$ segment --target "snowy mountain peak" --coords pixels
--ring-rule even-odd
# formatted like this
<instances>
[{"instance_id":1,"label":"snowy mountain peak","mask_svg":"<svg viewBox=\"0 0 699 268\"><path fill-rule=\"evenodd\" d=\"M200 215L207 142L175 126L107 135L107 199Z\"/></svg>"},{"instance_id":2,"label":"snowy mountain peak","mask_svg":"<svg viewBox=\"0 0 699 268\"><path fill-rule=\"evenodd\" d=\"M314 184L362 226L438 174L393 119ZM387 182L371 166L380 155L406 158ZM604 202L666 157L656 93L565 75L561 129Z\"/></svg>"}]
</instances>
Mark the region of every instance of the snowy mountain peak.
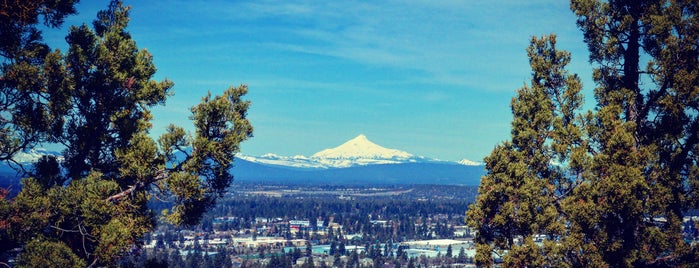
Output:
<instances>
[{"instance_id":1,"label":"snowy mountain peak","mask_svg":"<svg viewBox=\"0 0 699 268\"><path fill-rule=\"evenodd\" d=\"M463 159L457 162L462 165L473 166L479 166L484 164L482 162L478 162L467 159Z\"/></svg>"},{"instance_id":2,"label":"snowy mountain peak","mask_svg":"<svg viewBox=\"0 0 699 268\"><path fill-rule=\"evenodd\" d=\"M350 140L351 141L361 143L372 143L373 145L373 142L369 141L367 137L363 134L359 134L358 136Z\"/></svg>"},{"instance_id":3,"label":"snowy mountain peak","mask_svg":"<svg viewBox=\"0 0 699 268\"><path fill-rule=\"evenodd\" d=\"M13 160L19 163L32 163L36 162L44 155L51 155L56 156L59 161L63 161L63 156L58 152L50 151L46 149L42 148L33 148L22 151L18 152L13 156Z\"/></svg>"},{"instance_id":4,"label":"snowy mountain peak","mask_svg":"<svg viewBox=\"0 0 699 268\"><path fill-rule=\"evenodd\" d=\"M337 147L323 150L312 155L312 158L341 159L405 159L415 157L411 154L403 151L383 147L372 142L364 135L362 134L348 141Z\"/></svg>"},{"instance_id":5,"label":"snowy mountain peak","mask_svg":"<svg viewBox=\"0 0 699 268\"><path fill-rule=\"evenodd\" d=\"M407 152L395 149L385 148L370 141L365 135L361 134L336 147L320 151L309 157L298 155L290 157L273 154L267 154L257 157L245 155L239 155L238 158L267 165L306 169L318 169L341 168L382 164L430 163L436 163L456 165L457 163L413 155ZM481 163L464 159L457 164L472 166L478 166L483 164Z\"/></svg>"}]
</instances>

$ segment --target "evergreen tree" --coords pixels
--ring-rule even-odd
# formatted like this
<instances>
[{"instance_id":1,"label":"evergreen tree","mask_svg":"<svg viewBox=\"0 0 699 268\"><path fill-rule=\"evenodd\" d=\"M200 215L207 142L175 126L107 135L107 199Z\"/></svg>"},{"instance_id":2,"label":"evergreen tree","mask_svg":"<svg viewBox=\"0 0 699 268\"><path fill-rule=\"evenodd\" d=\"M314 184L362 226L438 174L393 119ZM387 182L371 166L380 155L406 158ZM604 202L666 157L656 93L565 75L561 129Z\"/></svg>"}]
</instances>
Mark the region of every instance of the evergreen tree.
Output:
<instances>
[{"instance_id":1,"label":"evergreen tree","mask_svg":"<svg viewBox=\"0 0 699 268\"><path fill-rule=\"evenodd\" d=\"M0 240L2 247L15 244L24 245L20 258L22 265L40 265L48 248L57 253L53 261L66 261L59 266L110 266L146 233L154 228L155 214L145 204L153 195L173 200L173 209L162 214L168 221L180 225L196 224L204 213L233 181L228 171L240 143L252 135L252 128L246 117L249 102L240 99L247 91L246 86L228 88L221 96L206 95L200 104L191 109L196 133L189 134L182 128L171 125L156 143L149 135L152 117L149 108L164 103L174 84L167 80L158 82L151 79L156 70L150 52L138 48L127 30L129 8L117 0L111 2L108 9L99 12L92 28L85 25L71 27L66 39L70 49L64 54L58 50L49 53L38 32L32 30L36 22L26 17L35 15L0 11L0 27L20 27L24 32L17 44L10 44L10 39L2 39L3 57L8 61L2 65L2 89L8 98L18 92L30 92L17 97L32 102L8 105L0 104L1 116L12 115L15 121L0 120L4 125L0 137L0 160L9 160L18 149L29 149L38 142L53 142L65 145L64 160L59 164L55 157L43 157L23 181L23 189L13 200L0 199ZM73 12L72 1L55 1L48 3L28 1L39 4L37 11L45 16L49 26L59 25L64 16ZM39 58L30 61L28 55Z\"/></svg>"},{"instance_id":2,"label":"evergreen tree","mask_svg":"<svg viewBox=\"0 0 699 268\"><path fill-rule=\"evenodd\" d=\"M41 32L38 28L41 23L48 28L57 28L63 24L65 17L76 13L75 5L79 1L73 0L45 1L40 0L27 0L23 1L3 1L0 5L0 73L0 135L0 161L6 162L18 168L23 167L12 160L14 155L21 150L34 147L38 143L48 139L53 129L62 127L60 117L62 110L56 103L61 103L63 93L65 86L61 85L60 73L50 68L56 64L57 52L51 52L49 47L44 43ZM0 227L0 254L19 245L19 241L11 238L11 234L7 230L9 219L6 214L11 210L10 205L5 199L8 193L5 189L0 189ZM57 252L66 251L63 245L52 245L37 240L33 245L50 248L55 248ZM60 266L83 265L79 262L67 261ZM77 260L66 252L57 254L66 256L66 260ZM49 87L41 82L53 85Z\"/></svg>"},{"instance_id":3,"label":"evergreen tree","mask_svg":"<svg viewBox=\"0 0 699 268\"><path fill-rule=\"evenodd\" d=\"M280 258L273 254L270 259L271 260L267 263L266 267L273 268L277 267L281 267L282 266L282 262L281 262Z\"/></svg>"},{"instance_id":4,"label":"evergreen tree","mask_svg":"<svg viewBox=\"0 0 699 268\"><path fill-rule=\"evenodd\" d=\"M468 260L467 259L465 252L465 249L462 247L459 251L458 255L457 260L459 263L464 263Z\"/></svg>"},{"instance_id":5,"label":"evergreen tree","mask_svg":"<svg viewBox=\"0 0 699 268\"><path fill-rule=\"evenodd\" d=\"M339 247L338 249L338 253L341 255L346 255L346 247L344 241L340 241Z\"/></svg>"},{"instance_id":6,"label":"evergreen tree","mask_svg":"<svg viewBox=\"0 0 699 268\"><path fill-rule=\"evenodd\" d=\"M283 267L289 268L293 267L292 256L288 255L285 255L284 260Z\"/></svg>"},{"instance_id":7,"label":"evergreen tree","mask_svg":"<svg viewBox=\"0 0 699 268\"><path fill-rule=\"evenodd\" d=\"M54 69L60 56L58 52L52 52L44 42L38 27L41 22L49 28L56 28L63 24L65 17L76 13L75 6L77 0L46 1L42 0L26 0L24 1L3 1L0 5L0 63L0 111L0 160L14 163L12 159L15 154L23 149L30 148L47 139L53 131L58 130L62 127L62 103L65 98L66 85L62 79L62 70Z\"/></svg>"},{"instance_id":8,"label":"evergreen tree","mask_svg":"<svg viewBox=\"0 0 699 268\"><path fill-rule=\"evenodd\" d=\"M292 262L296 262L302 255L301 250L297 247L295 247L292 253Z\"/></svg>"},{"instance_id":9,"label":"evergreen tree","mask_svg":"<svg viewBox=\"0 0 699 268\"><path fill-rule=\"evenodd\" d=\"M389 257L393 256L393 245L392 241L387 241L387 243L385 243L384 251L384 255L385 257Z\"/></svg>"},{"instance_id":10,"label":"evergreen tree","mask_svg":"<svg viewBox=\"0 0 699 268\"><path fill-rule=\"evenodd\" d=\"M310 241L306 241L305 254L305 256L312 256L312 243L311 245Z\"/></svg>"},{"instance_id":11,"label":"evergreen tree","mask_svg":"<svg viewBox=\"0 0 699 268\"><path fill-rule=\"evenodd\" d=\"M313 256L310 256L306 258L304 263L303 263L301 267L304 268L313 268L314 266L314 261L312 257Z\"/></svg>"},{"instance_id":12,"label":"evergreen tree","mask_svg":"<svg viewBox=\"0 0 699 268\"><path fill-rule=\"evenodd\" d=\"M359 262L359 255L358 255L356 250L353 250L350 255L350 257L348 261L348 265L357 265Z\"/></svg>"},{"instance_id":13,"label":"evergreen tree","mask_svg":"<svg viewBox=\"0 0 699 268\"><path fill-rule=\"evenodd\" d=\"M555 205L557 192L556 185L565 186L565 176L549 164L568 155L556 155L555 148L562 152L580 151L585 149L572 144L580 144L580 134L577 130L580 123L576 121L575 112L581 104L580 83L576 76L569 74L563 69L570 59L569 53L555 50L555 35L538 39L533 37L528 52L533 72L531 85L519 89L517 97L512 100L512 110L514 117L512 124L512 140L497 146L485 160L488 172L481 182L478 199L468 210L468 223L478 230L477 243L477 263L488 265L492 263L491 251L495 248L512 250L523 249L536 250L528 245L522 246L515 244L515 238L521 236L526 238L541 233L556 236L562 232L563 222L558 220L558 210ZM529 252L532 259L538 258L542 255Z\"/></svg>"},{"instance_id":14,"label":"evergreen tree","mask_svg":"<svg viewBox=\"0 0 699 268\"><path fill-rule=\"evenodd\" d=\"M396 254L396 258L399 259L403 260L403 261L407 260L407 254L404 250L404 247L399 245Z\"/></svg>"},{"instance_id":15,"label":"evergreen tree","mask_svg":"<svg viewBox=\"0 0 699 268\"><path fill-rule=\"evenodd\" d=\"M533 39L528 51L532 70L531 85L520 89L513 103L512 139L497 146L486 160L487 173L480 184L478 200L469 208L467 224L478 230L476 262L482 265L492 265L492 253L508 251L504 258L506 266L543 266L630 267L675 265L695 261L695 248L681 239L682 214L697 205L699 138L699 22L699 5L694 1L623 1L572 0L571 5L590 51L590 61L594 66L596 109L591 112L581 113L580 81L577 77L565 72L570 54L555 49L555 37ZM541 247L534 242L535 235L546 236Z\"/></svg>"},{"instance_id":16,"label":"evergreen tree","mask_svg":"<svg viewBox=\"0 0 699 268\"><path fill-rule=\"evenodd\" d=\"M169 255L168 260L169 267L183 267L184 262L179 250L180 249L175 249L171 251Z\"/></svg>"},{"instance_id":17,"label":"evergreen tree","mask_svg":"<svg viewBox=\"0 0 699 268\"><path fill-rule=\"evenodd\" d=\"M330 245L329 253L327 254L331 255L335 255L335 254L337 251L337 243L334 241L332 241Z\"/></svg>"},{"instance_id":18,"label":"evergreen tree","mask_svg":"<svg viewBox=\"0 0 699 268\"><path fill-rule=\"evenodd\" d=\"M341 267L342 265L342 261L340 257L339 253L335 252L337 253L334 255L333 267Z\"/></svg>"}]
</instances>

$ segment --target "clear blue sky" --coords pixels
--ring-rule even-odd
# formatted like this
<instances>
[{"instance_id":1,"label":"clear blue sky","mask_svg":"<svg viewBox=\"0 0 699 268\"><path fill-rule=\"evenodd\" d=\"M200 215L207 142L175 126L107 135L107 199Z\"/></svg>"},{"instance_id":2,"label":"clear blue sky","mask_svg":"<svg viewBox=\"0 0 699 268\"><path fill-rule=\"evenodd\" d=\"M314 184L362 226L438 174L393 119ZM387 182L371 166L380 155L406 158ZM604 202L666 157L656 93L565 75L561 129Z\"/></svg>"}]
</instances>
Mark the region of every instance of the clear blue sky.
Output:
<instances>
[{"instance_id":1,"label":"clear blue sky","mask_svg":"<svg viewBox=\"0 0 699 268\"><path fill-rule=\"evenodd\" d=\"M168 78L175 82L175 94L164 107L156 108L153 134L159 134L171 122L190 128L188 107L195 105L208 90L216 95L231 85L248 84L252 106L248 116L255 128L254 137L241 147L244 154L259 155L271 152L283 155L310 155L320 150L336 146L360 133L384 147L400 149L418 155L449 160L469 159L481 160L500 142L509 138L511 115L509 104L517 88L529 83L530 71L525 51L531 36L553 33L558 34L558 47L573 52L573 60L568 69L581 75L591 105L591 71L585 45L567 1L461 1L186 1L124 1L132 6L129 30L139 46L150 51L158 68L157 79ZM45 38L55 47L65 49L64 37L69 25L91 23L97 11L107 7L108 1L84 0L77 6L80 14L69 18L61 29L45 31Z\"/></svg>"}]
</instances>

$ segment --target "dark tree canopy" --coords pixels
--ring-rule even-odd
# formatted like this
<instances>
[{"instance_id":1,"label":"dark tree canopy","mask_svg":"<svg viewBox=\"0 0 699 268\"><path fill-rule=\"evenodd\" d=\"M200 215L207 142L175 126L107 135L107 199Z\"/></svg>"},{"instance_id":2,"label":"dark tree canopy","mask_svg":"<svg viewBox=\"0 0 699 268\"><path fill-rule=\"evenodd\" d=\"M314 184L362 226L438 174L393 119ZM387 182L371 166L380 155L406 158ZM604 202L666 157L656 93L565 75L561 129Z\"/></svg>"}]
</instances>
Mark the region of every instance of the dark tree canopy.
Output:
<instances>
[{"instance_id":1,"label":"dark tree canopy","mask_svg":"<svg viewBox=\"0 0 699 268\"><path fill-rule=\"evenodd\" d=\"M565 67L570 58L568 53L557 50L553 36L533 39L528 51L532 72L531 85L520 89L513 103L512 139L497 146L486 160L487 175L482 180L477 201L469 208L467 224L477 229L477 262L492 265L493 255L503 254L506 266L638 267L649 266L670 266L696 261L696 248L682 240L682 218L689 209L697 208L699 136L699 4L695 1L632 0L620 1L573 0L571 5L590 51L590 62L594 68L596 109L590 112L581 112L580 82L577 77L566 72Z\"/></svg>"},{"instance_id":2,"label":"dark tree canopy","mask_svg":"<svg viewBox=\"0 0 699 268\"><path fill-rule=\"evenodd\" d=\"M42 40L41 31L36 27L41 23L50 27L57 27L61 25L65 17L76 13L74 6L77 2L73 0L44 1L40 0L15 0L0 2L0 111L0 161L11 161L14 154L23 149L33 146L37 143L48 139L47 134L51 132L51 127L60 128L61 120L53 121L59 117L56 104L62 102L55 99L53 92L62 88L54 83L60 82L63 78L54 76L44 68L50 68L51 63L45 61L56 60L56 55L51 53L50 49ZM61 94L57 94L59 99Z\"/></svg>"},{"instance_id":3,"label":"dark tree canopy","mask_svg":"<svg viewBox=\"0 0 699 268\"><path fill-rule=\"evenodd\" d=\"M13 200L0 199L0 249L5 250L13 246L23 246L18 262L22 266L96 266L111 265L146 233L154 228L156 214L147 207L147 201L154 197L172 202L172 210L160 214L172 223L188 225L197 223L203 214L227 188L233 179L229 171L241 142L252 136L252 127L246 117L250 102L243 100L248 86L231 87L218 96L205 95L200 104L191 109L195 132L190 134L181 127L171 125L157 141L149 136L152 117L150 110L153 106L164 104L174 84L169 80L157 81L151 79L156 71L150 52L138 48L127 30L129 8L116 0L110 3L108 9L99 12L92 26L72 26L66 38L69 48L67 52L50 51L35 28L40 14L48 26L59 26L65 16L75 12L72 1L19 1L17 6L3 4L0 13L2 35L13 37L2 40L2 66L0 106L0 160L11 162L14 154L45 142L57 143L64 146L63 159L47 156L41 158L22 181L23 188ZM46 252L53 252L47 261Z\"/></svg>"}]
</instances>

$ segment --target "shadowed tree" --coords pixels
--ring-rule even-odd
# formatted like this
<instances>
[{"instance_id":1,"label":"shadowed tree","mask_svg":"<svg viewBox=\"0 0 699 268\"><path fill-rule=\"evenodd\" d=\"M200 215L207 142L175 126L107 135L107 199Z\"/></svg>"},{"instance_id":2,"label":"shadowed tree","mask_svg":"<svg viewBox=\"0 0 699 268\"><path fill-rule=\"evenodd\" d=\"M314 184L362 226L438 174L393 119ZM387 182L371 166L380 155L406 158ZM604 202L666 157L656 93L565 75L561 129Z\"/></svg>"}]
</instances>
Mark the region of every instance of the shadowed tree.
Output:
<instances>
[{"instance_id":1,"label":"shadowed tree","mask_svg":"<svg viewBox=\"0 0 699 268\"><path fill-rule=\"evenodd\" d=\"M56 1L30 0L4 1L0 4L0 112L0 161L8 163L19 169L23 167L13 161L13 156L22 150L33 147L39 142L48 138L52 127L61 128L61 120L54 120L60 116L60 110L53 103L61 101L51 94L62 89L54 86L48 87L44 85L52 79L44 69L46 58L51 52L43 40L37 27L40 23L51 28L60 26L66 16L76 13L74 6L77 2L72 0ZM8 192L4 189L0 189L0 210L0 230L0 253L17 246L9 238L7 231L9 223L6 213L9 209L9 203L4 202ZM39 168L50 168L50 164Z\"/></svg>"},{"instance_id":2,"label":"shadowed tree","mask_svg":"<svg viewBox=\"0 0 699 268\"><path fill-rule=\"evenodd\" d=\"M194 133L187 133L183 128L171 125L157 142L148 135L152 126L150 108L164 103L173 85L169 80L155 81L151 79L156 70L149 52L138 48L126 29L128 22L128 8L119 1L112 1L108 9L99 12L92 28L85 25L71 27L66 40L69 46L67 53L56 51L46 54L42 61L27 63L28 67L41 69L40 80L34 81L29 77L17 77L16 91L23 91L22 83L36 83L42 97L35 99L35 105L50 112L29 114L30 121L51 119L49 123L29 128L15 122L8 123L20 130L38 132L35 142L56 142L65 146L64 159L60 164L65 172L60 172L58 160L48 157L42 158L27 178L22 180L23 188L14 200L0 200L0 212L5 220L1 226L3 243L24 245L19 261L22 266L98 266L111 265L147 232L153 229L156 215L145 204L153 197L172 201L172 210L161 213L166 220L179 225L195 225L202 215L229 186L233 178L229 171L241 142L252 136L252 127L246 117L249 102L241 99L247 92L247 86L231 87L218 96L205 95L201 103L191 108ZM10 138L2 140L2 151L11 159L15 145L26 150L35 143L14 142L21 131L7 132ZM48 249L55 250L55 264L41 262ZM21 110L7 108L2 111L14 115Z\"/></svg>"},{"instance_id":3,"label":"shadowed tree","mask_svg":"<svg viewBox=\"0 0 699 268\"><path fill-rule=\"evenodd\" d=\"M34 146L39 142L51 138L47 135L63 126L61 119L65 85L59 85L63 80L63 76L47 69L52 67L52 60L58 57L43 41L40 30L36 27L41 23L52 28L60 26L63 22L65 17L76 13L74 6L78 1L72 0L45 1L41 0L15 0L0 2L0 112L0 161L8 161L15 164L11 159L17 152Z\"/></svg>"}]
</instances>

